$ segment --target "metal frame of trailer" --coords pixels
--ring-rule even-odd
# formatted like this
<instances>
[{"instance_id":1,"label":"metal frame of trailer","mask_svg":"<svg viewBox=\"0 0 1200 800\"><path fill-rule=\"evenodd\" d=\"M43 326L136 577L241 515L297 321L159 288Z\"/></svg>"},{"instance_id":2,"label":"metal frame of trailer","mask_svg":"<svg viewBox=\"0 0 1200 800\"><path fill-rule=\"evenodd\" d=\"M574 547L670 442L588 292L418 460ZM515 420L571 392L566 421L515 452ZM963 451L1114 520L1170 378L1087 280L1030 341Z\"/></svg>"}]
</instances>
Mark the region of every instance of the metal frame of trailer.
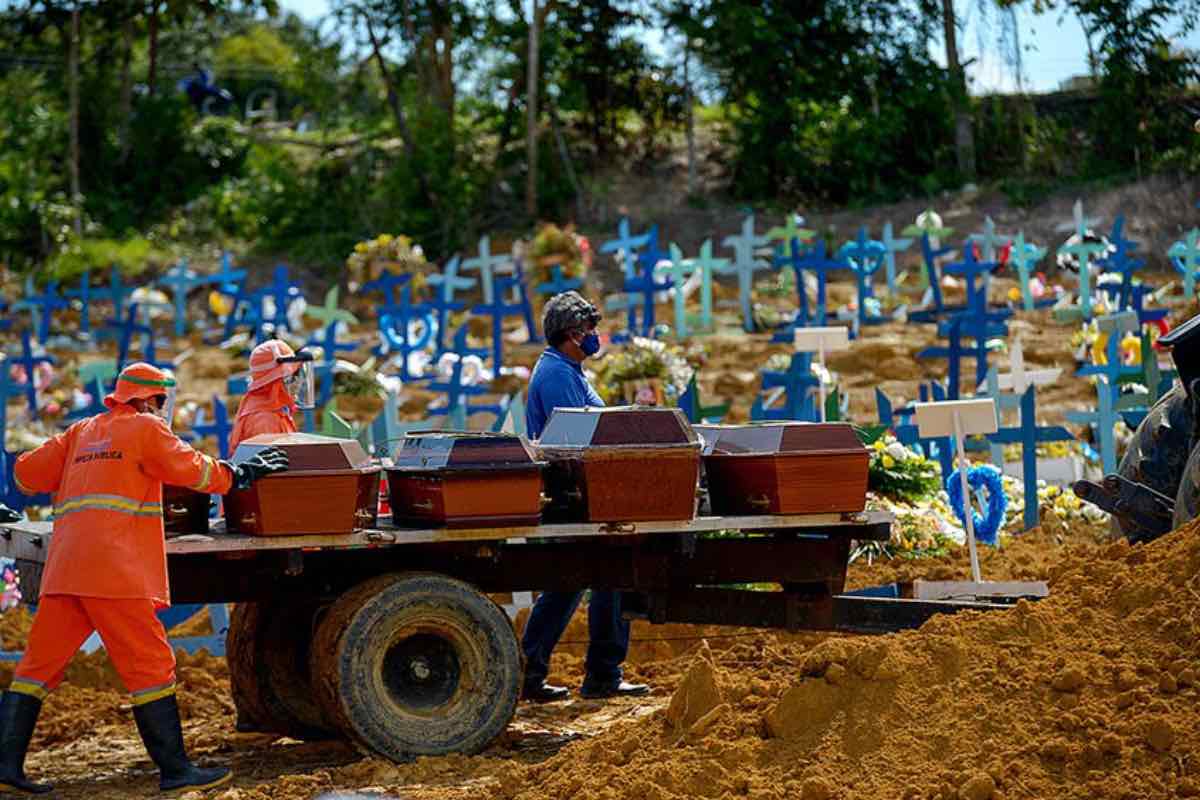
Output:
<instances>
[{"instance_id":1,"label":"metal frame of trailer","mask_svg":"<svg viewBox=\"0 0 1200 800\"><path fill-rule=\"evenodd\" d=\"M993 604L860 597L842 595L852 540L888 540L893 517L885 512L788 516L700 517L689 521L551 524L526 527L463 529L394 528L385 517L379 527L344 535L249 536L227 533L218 521L209 532L171 537L166 544L173 601L180 603L240 602L230 628L235 701L248 719L243 729L273 730L307 738L343 734L363 750L392 758L480 750L507 726L519 696L523 666L511 622L486 594L516 591L601 589L622 591L625 615L651 621L805 630L881 633L919 626L933 614L1004 607ZM16 560L27 601L36 602L52 523L24 522L0 526L0 555ZM778 583L782 591L752 591L746 584Z\"/></svg>"}]
</instances>

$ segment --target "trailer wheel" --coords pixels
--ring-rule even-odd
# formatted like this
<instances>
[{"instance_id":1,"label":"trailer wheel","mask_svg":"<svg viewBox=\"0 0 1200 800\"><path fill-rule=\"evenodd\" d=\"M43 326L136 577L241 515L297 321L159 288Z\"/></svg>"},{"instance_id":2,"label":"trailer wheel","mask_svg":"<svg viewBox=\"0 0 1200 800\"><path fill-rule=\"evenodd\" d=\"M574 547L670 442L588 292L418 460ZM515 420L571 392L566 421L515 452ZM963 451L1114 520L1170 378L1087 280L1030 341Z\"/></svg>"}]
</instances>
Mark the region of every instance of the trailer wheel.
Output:
<instances>
[{"instance_id":1,"label":"trailer wheel","mask_svg":"<svg viewBox=\"0 0 1200 800\"><path fill-rule=\"evenodd\" d=\"M1151 409L1138 427L1130 444L1119 464L1118 473L1129 480L1143 484L1169 497L1182 496L1185 472L1189 465L1194 419L1192 405L1181 383L1176 383ZM1131 522L1120 527L1120 532L1132 543L1155 539L1155 534ZM1189 496L1191 510L1186 520L1195 514L1193 495ZM1179 524L1181 509L1177 502L1175 521Z\"/></svg>"},{"instance_id":2,"label":"trailer wheel","mask_svg":"<svg viewBox=\"0 0 1200 800\"><path fill-rule=\"evenodd\" d=\"M1200 512L1200 446L1194 448L1185 466L1182 470L1182 475L1176 495L1173 520L1173 527L1177 528L1195 518Z\"/></svg>"},{"instance_id":3,"label":"trailer wheel","mask_svg":"<svg viewBox=\"0 0 1200 800\"><path fill-rule=\"evenodd\" d=\"M238 729L242 731L271 731L304 740L317 741L334 737L335 726L329 723L313 696L308 660L317 615L322 606L320 600L286 600L239 604L231 615L227 644L227 659L230 669L233 698L238 711Z\"/></svg>"},{"instance_id":4,"label":"trailer wheel","mask_svg":"<svg viewBox=\"0 0 1200 800\"><path fill-rule=\"evenodd\" d=\"M466 583L436 574L395 574L373 578L347 592L334 603L320 624L313 642L311 666L317 697L328 716L337 721L348 738L359 748L398 761L412 756L479 752L506 728L514 713L523 674L520 652L509 618L498 605Z\"/></svg>"}]
</instances>

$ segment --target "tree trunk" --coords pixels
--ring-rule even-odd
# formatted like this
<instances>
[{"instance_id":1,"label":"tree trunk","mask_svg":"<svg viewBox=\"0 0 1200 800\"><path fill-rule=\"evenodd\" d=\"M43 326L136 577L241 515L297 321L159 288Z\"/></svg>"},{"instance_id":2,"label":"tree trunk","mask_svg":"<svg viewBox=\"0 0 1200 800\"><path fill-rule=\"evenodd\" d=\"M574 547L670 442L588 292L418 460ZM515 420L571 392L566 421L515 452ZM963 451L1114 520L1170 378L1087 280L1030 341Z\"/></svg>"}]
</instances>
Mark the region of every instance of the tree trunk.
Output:
<instances>
[{"instance_id":1,"label":"tree trunk","mask_svg":"<svg viewBox=\"0 0 1200 800\"><path fill-rule=\"evenodd\" d=\"M690 37L685 39L684 58L684 74L686 114L687 170L687 189L689 197L695 196L697 192L697 176L696 153L694 126L694 106L695 100L690 75L691 43Z\"/></svg>"},{"instance_id":2,"label":"tree trunk","mask_svg":"<svg viewBox=\"0 0 1200 800\"><path fill-rule=\"evenodd\" d=\"M76 236L82 235L82 195L80 181L79 102L79 78L80 14L79 2L76 0L72 7L68 73L69 115L69 171L71 202L74 212L74 228Z\"/></svg>"},{"instance_id":3,"label":"tree trunk","mask_svg":"<svg viewBox=\"0 0 1200 800\"><path fill-rule=\"evenodd\" d=\"M954 0L942 0L944 33L948 70L950 77L950 91L955 120L955 143L957 164L961 174L969 181L974 180L976 172L973 131L964 69L959 58L957 48L957 36Z\"/></svg>"},{"instance_id":4,"label":"tree trunk","mask_svg":"<svg viewBox=\"0 0 1200 800\"><path fill-rule=\"evenodd\" d=\"M388 102L400 133L406 156L417 179L420 191L432 209L440 211L440 201L432 186L418 157L414 138L398 94L394 77L388 68L381 51L382 46L376 35L371 21L364 16L364 22L372 48L372 58L375 60L386 89ZM444 223L447 222L444 215L438 215L443 217Z\"/></svg>"},{"instance_id":5,"label":"tree trunk","mask_svg":"<svg viewBox=\"0 0 1200 800\"><path fill-rule=\"evenodd\" d=\"M156 92L157 73L159 26L159 0L151 0L148 22L148 56L147 91L149 96L154 96Z\"/></svg>"},{"instance_id":6,"label":"tree trunk","mask_svg":"<svg viewBox=\"0 0 1200 800\"><path fill-rule=\"evenodd\" d=\"M537 146L539 52L540 24L541 20L537 0L531 0L531 11L529 21L527 89L527 135L526 139L527 159L526 210L531 220L536 222L538 211L537 183L538 179Z\"/></svg>"},{"instance_id":7,"label":"tree trunk","mask_svg":"<svg viewBox=\"0 0 1200 800\"><path fill-rule=\"evenodd\" d=\"M130 148L129 133L132 114L132 90L133 86L131 66L135 36L135 16L131 8L122 26L122 46L120 76L119 105L118 111L119 121L118 136L119 156L118 163L124 163L128 157Z\"/></svg>"}]
</instances>

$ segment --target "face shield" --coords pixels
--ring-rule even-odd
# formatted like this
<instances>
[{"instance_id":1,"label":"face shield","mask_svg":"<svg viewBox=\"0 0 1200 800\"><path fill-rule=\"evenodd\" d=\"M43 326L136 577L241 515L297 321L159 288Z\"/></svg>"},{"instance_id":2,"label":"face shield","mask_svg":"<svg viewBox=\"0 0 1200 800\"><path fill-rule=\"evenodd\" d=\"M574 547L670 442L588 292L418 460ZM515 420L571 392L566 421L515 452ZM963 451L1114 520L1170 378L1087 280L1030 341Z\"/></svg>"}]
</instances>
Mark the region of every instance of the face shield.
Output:
<instances>
[{"instance_id":1,"label":"face shield","mask_svg":"<svg viewBox=\"0 0 1200 800\"><path fill-rule=\"evenodd\" d=\"M163 419L169 428L173 428L173 422L175 413L177 396L176 391L176 386L173 384L165 389L165 394L160 394L151 398L150 405L153 413Z\"/></svg>"},{"instance_id":2,"label":"face shield","mask_svg":"<svg viewBox=\"0 0 1200 800\"><path fill-rule=\"evenodd\" d=\"M297 406L302 409L311 409L315 407L315 380L313 368L313 356L311 352L301 351L292 356L276 358L276 362L281 365L290 365L289 369L294 369L289 376L284 378L284 386Z\"/></svg>"}]
</instances>

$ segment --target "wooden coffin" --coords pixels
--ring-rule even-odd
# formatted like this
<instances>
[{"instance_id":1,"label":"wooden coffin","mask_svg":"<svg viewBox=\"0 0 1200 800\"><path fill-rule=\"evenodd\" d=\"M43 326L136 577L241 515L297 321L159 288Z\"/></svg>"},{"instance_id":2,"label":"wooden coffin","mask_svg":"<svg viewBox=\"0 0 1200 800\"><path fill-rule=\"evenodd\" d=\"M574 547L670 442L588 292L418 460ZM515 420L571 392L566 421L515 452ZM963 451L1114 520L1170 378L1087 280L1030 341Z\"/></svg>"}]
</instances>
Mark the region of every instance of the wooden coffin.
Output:
<instances>
[{"instance_id":1,"label":"wooden coffin","mask_svg":"<svg viewBox=\"0 0 1200 800\"><path fill-rule=\"evenodd\" d=\"M370 459L357 441L299 433L258 435L241 443L233 455L233 463L241 463L266 447L279 447L289 454L289 467L287 471L262 478L247 489L228 493L225 498L226 526L232 532L255 535L346 534L376 525L381 467Z\"/></svg>"},{"instance_id":2,"label":"wooden coffin","mask_svg":"<svg viewBox=\"0 0 1200 800\"><path fill-rule=\"evenodd\" d=\"M457 528L499 526L535 525L540 521L543 466L524 437L497 433L424 432L406 435L387 471L390 504L394 521L399 525L430 526Z\"/></svg>"},{"instance_id":3,"label":"wooden coffin","mask_svg":"<svg viewBox=\"0 0 1200 800\"><path fill-rule=\"evenodd\" d=\"M697 425L696 430L704 442L704 469L712 512L717 515L837 513L862 511L865 507L868 478L869 454L848 423L771 422L745 425Z\"/></svg>"},{"instance_id":4,"label":"wooden coffin","mask_svg":"<svg viewBox=\"0 0 1200 800\"><path fill-rule=\"evenodd\" d=\"M695 516L700 460L700 441L679 408L636 407L555 409L537 446L547 465L545 480L550 502L545 511L546 520L604 522L687 520Z\"/></svg>"},{"instance_id":5,"label":"wooden coffin","mask_svg":"<svg viewBox=\"0 0 1200 800\"><path fill-rule=\"evenodd\" d=\"M193 533L204 534L208 532L211 497L208 493L202 493L183 487L163 484L163 511L165 532L169 535L179 535Z\"/></svg>"}]
</instances>

